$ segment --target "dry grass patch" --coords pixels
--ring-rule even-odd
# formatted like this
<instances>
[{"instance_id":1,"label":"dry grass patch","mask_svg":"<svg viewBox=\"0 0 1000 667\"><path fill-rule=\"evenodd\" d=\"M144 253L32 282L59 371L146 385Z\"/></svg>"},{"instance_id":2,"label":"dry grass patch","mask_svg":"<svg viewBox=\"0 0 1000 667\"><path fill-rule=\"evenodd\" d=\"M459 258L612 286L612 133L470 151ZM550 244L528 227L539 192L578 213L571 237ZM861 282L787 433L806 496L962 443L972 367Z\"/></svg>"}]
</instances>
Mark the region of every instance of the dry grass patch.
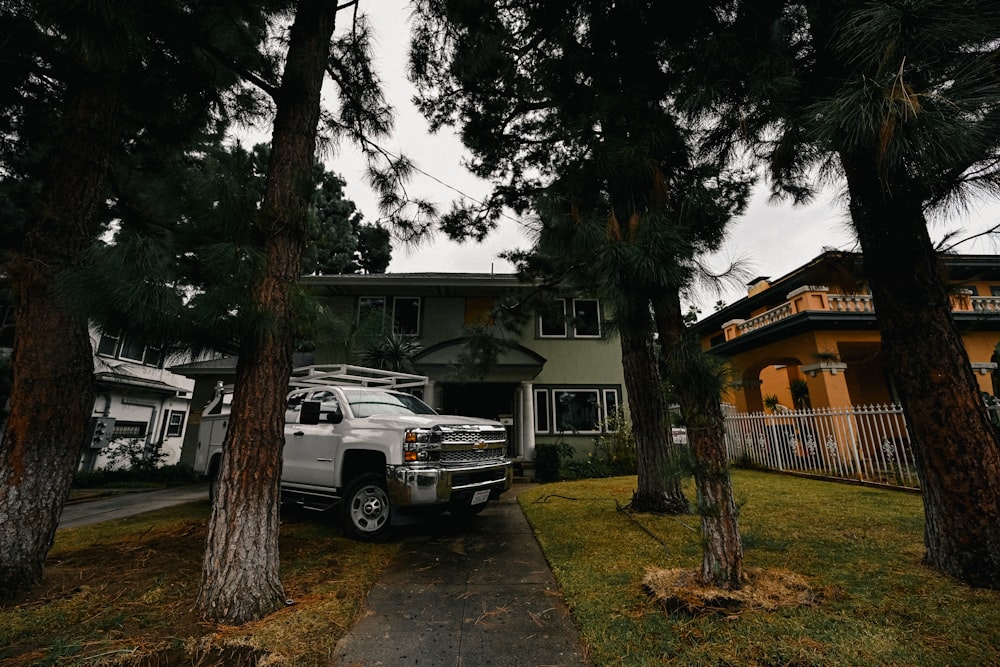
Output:
<instances>
[{"instance_id":1,"label":"dry grass patch","mask_svg":"<svg viewBox=\"0 0 1000 667\"><path fill-rule=\"evenodd\" d=\"M203 622L194 610L201 570L209 507L205 501L96 525L59 531L48 560L42 584L29 594L0 606L0 666L53 665L310 665L331 663L336 644L362 608L368 591L399 547L393 544L365 545L344 538L338 529L317 517L285 517L280 530L281 574L286 594L296 603L259 621L235 628Z\"/></svg>"},{"instance_id":2,"label":"dry grass patch","mask_svg":"<svg viewBox=\"0 0 1000 667\"><path fill-rule=\"evenodd\" d=\"M658 568L650 567L643 578L642 585L652 598L670 612L681 612L693 615L712 613L722 613L731 614L743 611L775 611L781 608L812 606L819 603L822 596L800 575L784 570L768 570L757 568L747 568L744 573L745 584L738 590L729 590L701 584L699 570L676 568Z\"/></svg>"}]
</instances>

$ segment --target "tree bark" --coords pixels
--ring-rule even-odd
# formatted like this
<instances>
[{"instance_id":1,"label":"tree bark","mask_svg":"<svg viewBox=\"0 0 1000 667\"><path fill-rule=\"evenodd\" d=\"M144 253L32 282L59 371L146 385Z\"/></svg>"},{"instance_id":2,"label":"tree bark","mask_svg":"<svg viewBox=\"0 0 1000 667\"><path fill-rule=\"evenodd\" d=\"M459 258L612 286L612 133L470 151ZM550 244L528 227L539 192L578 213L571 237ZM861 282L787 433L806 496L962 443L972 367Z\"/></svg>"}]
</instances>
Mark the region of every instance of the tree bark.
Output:
<instances>
[{"instance_id":1,"label":"tree bark","mask_svg":"<svg viewBox=\"0 0 1000 667\"><path fill-rule=\"evenodd\" d=\"M731 590L739 589L743 584L743 553L738 521L739 512L734 500L725 438L724 421L720 400L721 388L704 355L687 333L678 292L673 290L653 302L659 340L687 429L688 441L694 466L698 510L701 520L703 543L701 583Z\"/></svg>"},{"instance_id":2,"label":"tree bark","mask_svg":"<svg viewBox=\"0 0 1000 667\"><path fill-rule=\"evenodd\" d=\"M241 344L232 414L224 445L218 490L211 515L197 607L204 617L217 622L239 624L265 616L286 604L279 573L279 497L285 404L295 333L295 301L306 237L310 187L320 109L320 95L338 5L322 0L300 0L297 5L277 106L264 199L255 227L264 242L264 273L252 292L254 325Z\"/></svg>"},{"instance_id":3,"label":"tree bark","mask_svg":"<svg viewBox=\"0 0 1000 667\"><path fill-rule=\"evenodd\" d=\"M87 321L64 304L57 294L56 283L62 272L75 266L99 232L98 209L105 196L111 156L118 134L118 108L114 96L93 80L70 85L37 207L28 222L23 249L8 264L8 277L16 302L16 327L12 361L13 383L10 398L11 407L0 448L0 597L8 597L32 587L42 578L44 559L53 541L59 518L84 447L94 400L93 355Z\"/></svg>"},{"instance_id":4,"label":"tree bark","mask_svg":"<svg viewBox=\"0 0 1000 667\"><path fill-rule=\"evenodd\" d=\"M629 413L636 442L638 484L630 505L634 511L679 514L688 512L688 502L683 493L681 482L684 472L684 453L672 442L667 402L651 332L633 333L623 329L620 334L625 385L629 400Z\"/></svg>"},{"instance_id":5,"label":"tree bark","mask_svg":"<svg viewBox=\"0 0 1000 667\"><path fill-rule=\"evenodd\" d=\"M886 174L871 158L840 153L848 183L852 220L862 247L864 273L869 282L889 370L906 414L920 479L925 513L925 563L971 586L1000 589L1000 443L980 394L962 338L953 319L947 291L938 269L936 253L929 236L921 204L923 198L903 173Z\"/></svg>"}]
</instances>

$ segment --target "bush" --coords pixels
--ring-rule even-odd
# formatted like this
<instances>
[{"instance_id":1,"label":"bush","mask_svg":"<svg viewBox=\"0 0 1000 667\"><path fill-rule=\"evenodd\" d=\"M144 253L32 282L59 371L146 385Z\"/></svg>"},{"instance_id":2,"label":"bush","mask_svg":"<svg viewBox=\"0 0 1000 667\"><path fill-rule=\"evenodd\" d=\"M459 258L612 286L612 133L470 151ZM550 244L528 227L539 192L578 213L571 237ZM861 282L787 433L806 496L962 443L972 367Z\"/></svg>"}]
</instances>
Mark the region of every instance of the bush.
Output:
<instances>
[{"instance_id":1,"label":"bush","mask_svg":"<svg viewBox=\"0 0 1000 667\"><path fill-rule=\"evenodd\" d=\"M590 479L603 478L622 475L628 473L621 473L617 472L606 462L589 456L588 459L580 461L574 460L568 460L564 462L561 471L562 479L569 481L585 479Z\"/></svg>"},{"instance_id":2,"label":"bush","mask_svg":"<svg viewBox=\"0 0 1000 667\"><path fill-rule=\"evenodd\" d=\"M177 485L197 482L203 479L190 466L183 464L159 466L166 454L158 450L152 452L146 451L144 441L140 439L114 440L106 453L107 463L103 468L87 471L76 472L72 486L77 488L123 487L158 485Z\"/></svg>"},{"instance_id":3,"label":"bush","mask_svg":"<svg viewBox=\"0 0 1000 667\"><path fill-rule=\"evenodd\" d=\"M573 447L560 441L553 443L537 443L536 448L536 460L535 479L540 482L552 482L562 480L561 469L564 458L573 457Z\"/></svg>"},{"instance_id":4,"label":"bush","mask_svg":"<svg viewBox=\"0 0 1000 667\"><path fill-rule=\"evenodd\" d=\"M610 475L594 475L599 477L631 475L637 473L637 447L631 423L625 416L623 410L619 409L604 424L604 433L595 438L595 449L593 459L605 465L610 471Z\"/></svg>"}]
</instances>

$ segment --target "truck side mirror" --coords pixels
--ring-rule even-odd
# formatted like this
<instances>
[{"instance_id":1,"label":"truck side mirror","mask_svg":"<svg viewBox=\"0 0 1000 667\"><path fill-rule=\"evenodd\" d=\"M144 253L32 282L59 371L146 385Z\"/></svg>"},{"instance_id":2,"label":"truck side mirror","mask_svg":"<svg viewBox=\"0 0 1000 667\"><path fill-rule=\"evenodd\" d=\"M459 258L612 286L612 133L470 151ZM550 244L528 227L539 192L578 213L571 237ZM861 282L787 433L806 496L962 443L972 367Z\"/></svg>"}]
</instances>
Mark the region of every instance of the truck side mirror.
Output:
<instances>
[{"instance_id":1,"label":"truck side mirror","mask_svg":"<svg viewBox=\"0 0 1000 667\"><path fill-rule=\"evenodd\" d=\"M302 401L299 417L299 424L318 424L320 421L320 417L321 403L318 401Z\"/></svg>"}]
</instances>

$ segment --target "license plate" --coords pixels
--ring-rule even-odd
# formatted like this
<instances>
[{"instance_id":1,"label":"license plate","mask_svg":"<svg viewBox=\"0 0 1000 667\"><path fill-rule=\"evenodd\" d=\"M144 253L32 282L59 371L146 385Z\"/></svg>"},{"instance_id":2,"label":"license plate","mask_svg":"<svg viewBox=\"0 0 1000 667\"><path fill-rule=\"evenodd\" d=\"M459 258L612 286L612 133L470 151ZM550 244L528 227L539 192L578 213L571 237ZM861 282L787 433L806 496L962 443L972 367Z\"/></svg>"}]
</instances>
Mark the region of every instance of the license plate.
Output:
<instances>
[{"instance_id":1,"label":"license plate","mask_svg":"<svg viewBox=\"0 0 1000 667\"><path fill-rule=\"evenodd\" d=\"M480 490L475 492L473 496L470 505L476 505L484 503L488 501L490 496L490 490Z\"/></svg>"}]
</instances>

